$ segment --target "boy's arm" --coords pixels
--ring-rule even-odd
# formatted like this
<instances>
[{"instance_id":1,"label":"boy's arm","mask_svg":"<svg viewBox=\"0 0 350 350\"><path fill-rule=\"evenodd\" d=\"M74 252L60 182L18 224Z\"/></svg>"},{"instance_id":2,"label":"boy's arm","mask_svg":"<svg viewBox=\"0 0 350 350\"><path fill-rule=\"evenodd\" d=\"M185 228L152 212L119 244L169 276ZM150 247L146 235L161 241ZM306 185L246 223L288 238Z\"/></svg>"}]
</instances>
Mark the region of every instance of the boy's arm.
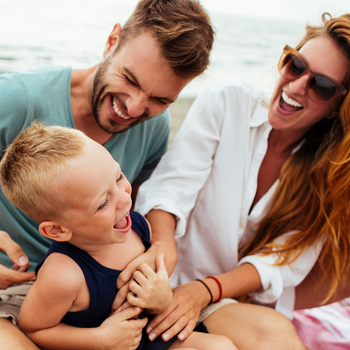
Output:
<instances>
[{"instance_id":1,"label":"boy's arm","mask_svg":"<svg viewBox=\"0 0 350 350\"><path fill-rule=\"evenodd\" d=\"M82 349L86 350L95 349L114 350L136 348L141 338L142 328L147 324L147 319L137 320L128 320L140 314L141 309L131 308L115 313L105 320L99 328L80 328L68 326L60 322L65 313L70 310L73 304L77 299L81 290L85 285L85 278L78 265L67 256L53 253L49 256L40 270L36 281L24 301L19 318L19 326L26 335L41 348L50 349Z\"/></svg>"},{"instance_id":2,"label":"boy's arm","mask_svg":"<svg viewBox=\"0 0 350 350\"><path fill-rule=\"evenodd\" d=\"M66 313L69 311L85 283L84 275L78 265L66 255L55 253L49 255L45 262L38 273L37 280L33 285L23 303L19 318L19 327L26 333L31 333L41 329L52 327L58 324Z\"/></svg>"}]
</instances>

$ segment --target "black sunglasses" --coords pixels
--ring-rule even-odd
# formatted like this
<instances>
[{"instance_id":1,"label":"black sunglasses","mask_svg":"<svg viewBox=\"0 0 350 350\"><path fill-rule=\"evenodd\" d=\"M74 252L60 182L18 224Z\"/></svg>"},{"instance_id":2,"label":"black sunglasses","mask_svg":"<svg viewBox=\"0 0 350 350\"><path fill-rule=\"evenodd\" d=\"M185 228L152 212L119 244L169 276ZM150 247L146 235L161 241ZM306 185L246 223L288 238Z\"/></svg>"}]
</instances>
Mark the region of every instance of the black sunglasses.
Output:
<instances>
[{"instance_id":1,"label":"black sunglasses","mask_svg":"<svg viewBox=\"0 0 350 350\"><path fill-rule=\"evenodd\" d=\"M329 102L333 98L337 96L342 96L346 95L348 91L344 86L334 79L326 75L314 72L310 68L304 57L296 50L286 45L278 65L279 73L285 78L289 80L294 80L308 73L309 77L307 84L307 94L314 102L323 103Z\"/></svg>"}]
</instances>

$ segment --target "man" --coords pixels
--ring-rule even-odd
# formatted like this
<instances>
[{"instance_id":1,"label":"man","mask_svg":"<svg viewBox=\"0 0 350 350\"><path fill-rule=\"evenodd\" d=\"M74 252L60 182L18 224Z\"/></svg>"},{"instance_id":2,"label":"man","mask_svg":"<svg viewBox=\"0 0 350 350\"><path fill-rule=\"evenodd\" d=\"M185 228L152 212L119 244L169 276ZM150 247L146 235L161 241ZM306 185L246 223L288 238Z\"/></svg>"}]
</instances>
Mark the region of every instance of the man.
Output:
<instances>
[{"instance_id":1,"label":"man","mask_svg":"<svg viewBox=\"0 0 350 350\"><path fill-rule=\"evenodd\" d=\"M52 67L20 72L10 72L0 77L0 154L19 132L31 124L34 119L49 124L57 124L76 128L104 146L121 165L136 194L138 186L147 179L167 147L169 128L169 114L165 109L174 102L185 85L205 70L208 64L214 35L208 15L196 0L141 0L132 15L123 28L116 24L106 43L102 62L91 68L80 70L72 70L67 67ZM2 293L0 306L0 349L37 349L10 323L15 321L21 303L17 300L23 298L30 286L20 285L25 290L18 292L16 284L35 280L34 272L27 272L31 264L36 265L44 255L50 242L39 235L37 223L15 208L0 191L0 289L11 287ZM154 234L152 248L140 260L154 265L154 257L161 251L174 252L167 255L167 265L170 272L174 268L176 257L173 237L161 238ZM118 342L110 348L118 348Z\"/></svg>"}]
</instances>

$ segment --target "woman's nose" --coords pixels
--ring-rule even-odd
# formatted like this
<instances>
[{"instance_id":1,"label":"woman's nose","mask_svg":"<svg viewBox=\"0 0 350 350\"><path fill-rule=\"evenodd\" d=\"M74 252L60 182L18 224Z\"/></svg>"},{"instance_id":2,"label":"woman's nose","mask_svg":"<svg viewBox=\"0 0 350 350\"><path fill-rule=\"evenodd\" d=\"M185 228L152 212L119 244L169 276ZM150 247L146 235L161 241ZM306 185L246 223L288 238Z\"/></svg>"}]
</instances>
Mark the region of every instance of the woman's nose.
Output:
<instances>
[{"instance_id":1,"label":"woman's nose","mask_svg":"<svg viewBox=\"0 0 350 350\"><path fill-rule=\"evenodd\" d=\"M307 74L304 75L296 79L289 82L289 86L290 90L291 93L301 95L305 95L307 90L307 84L309 79L309 75Z\"/></svg>"}]
</instances>

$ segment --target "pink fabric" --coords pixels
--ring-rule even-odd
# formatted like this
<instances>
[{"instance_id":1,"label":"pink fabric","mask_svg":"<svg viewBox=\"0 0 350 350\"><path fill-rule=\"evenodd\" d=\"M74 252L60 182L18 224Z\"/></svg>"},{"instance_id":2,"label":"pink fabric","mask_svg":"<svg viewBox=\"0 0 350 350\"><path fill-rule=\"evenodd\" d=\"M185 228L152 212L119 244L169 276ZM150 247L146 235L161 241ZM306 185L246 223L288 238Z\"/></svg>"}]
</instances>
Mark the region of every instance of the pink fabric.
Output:
<instances>
[{"instance_id":1,"label":"pink fabric","mask_svg":"<svg viewBox=\"0 0 350 350\"><path fill-rule=\"evenodd\" d=\"M347 299L340 302L317 308L294 311L293 316L293 323L300 338L306 346L313 350L350 350L350 299Z\"/></svg>"}]
</instances>

